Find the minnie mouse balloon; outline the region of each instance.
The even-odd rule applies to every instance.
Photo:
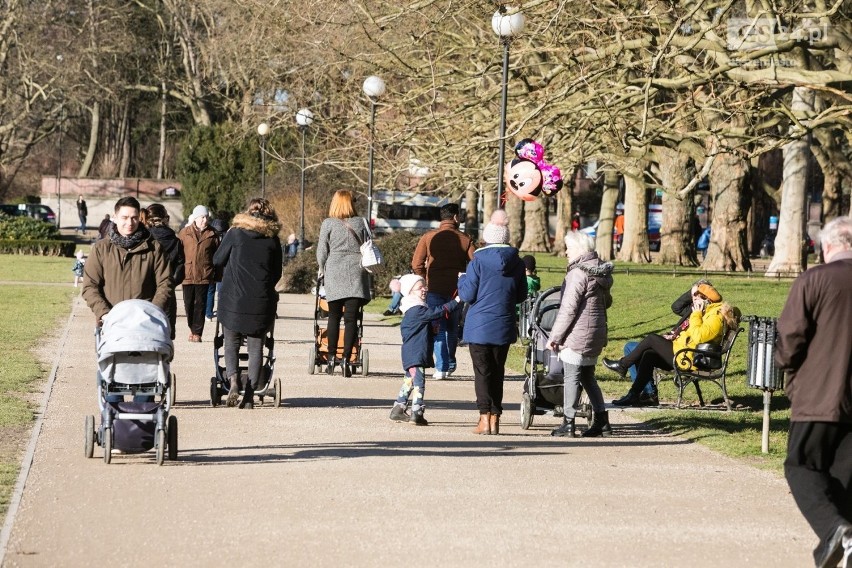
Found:
[[[555,166],[544,161],[544,149],[540,144],[531,139],[523,139],[514,148],[517,157],[505,165],[504,175],[506,189],[524,201],[533,201],[542,192],[548,196],[556,194],[563,186],[560,170]]]

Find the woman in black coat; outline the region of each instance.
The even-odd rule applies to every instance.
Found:
[[[250,203],[246,212],[238,214],[234,217],[231,228],[225,235],[213,258],[213,264],[222,275],[217,317],[223,328],[226,372],[229,383],[228,406],[236,406],[239,395],[239,351],[242,339],[246,338],[248,357],[248,382],[244,386],[243,396],[239,403],[240,408],[253,408],[253,391],[259,384],[263,355],[264,337],[274,326],[278,296],[275,287],[282,274],[282,252],[278,234],[281,228],[276,213],[267,200],[255,197]]]
[[[185,260],[182,243],[175,232],[169,226],[170,215],[162,204],[155,203],[148,206],[145,224],[154,239],[158,241],[169,259],[172,279],[171,285],[173,293],[168,302],[166,311],[170,324],[171,339],[175,340],[175,332],[177,308],[176,296],[174,291],[178,283],[182,282],[184,278],[184,268]]]

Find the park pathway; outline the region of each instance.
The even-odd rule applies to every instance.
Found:
[[[391,566],[725,566],[808,566],[814,537],[798,513],[783,479],[674,437],[647,430],[631,412],[611,412],[617,435],[607,439],[550,439],[549,432],[557,420],[541,416],[528,432],[518,427],[521,380],[506,382],[507,409],[501,436],[475,437],[472,375],[467,352],[461,348],[459,378],[427,383],[428,428],[389,422],[388,411],[399,386],[399,331],[368,315],[363,338],[371,360],[369,377],[308,375],[308,355],[313,333],[313,297],[287,294],[281,298],[276,334],[277,376],[283,380],[283,408],[267,406],[250,411],[209,407],[209,379],[213,372],[212,325],[208,324],[202,344],[188,344],[185,318],[179,318],[174,371],[177,377],[180,460],[157,467],[152,453],[134,456],[118,455],[106,466],[98,446],[93,460],[83,458],[84,415],[97,413],[94,388],[93,317],[80,298],[75,299],[68,333],[58,329],[49,349],[60,361],[30,470],[2,566]]]

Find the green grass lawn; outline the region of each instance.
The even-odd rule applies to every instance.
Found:
[[[32,393],[38,389],[38,382],[47,376],[49,368],[39,362],[33,350],[50,329],[63,325],[70,311],[71,299],[79,290],[72,287],[73,276],[70,269],[74,259],[9,255],[0,255],[0,270],[4,281],[14,281],[22,283],[0,285],[0,339],[4,347],[4,356],[0,371],[0,440],[0,502],[0,513],[5,513],[19,468],[20,454],[27,439],[35,409]],[[68,286],[32,285],[37,282],[64,283]]]
[[[703,444],[729,456],[745,459],[758,466],[780,471],[786,450],[787,431],[789,424],[789,402],[782,392],[773,394],[770,427],[770,453],[765,455],[761,453],[761,440],[763,405],[762,391],[748,387],[746,379],[746,356],[748,324],[743,322],[745,332],[740,334],[734,347],[729,365],[727,385],[730,397],[737,408],[734,412],[689,409],[688,405],[698,403],[695,391],[690,385],[684,393],[685,408],[681,410],[661,410],[644,414],[651,424]],[[619,359],[626,341],[638,340],[648,334],[665,332],[680,319],[670,309],[671,303],[700,277],[695,275],[647,274],[628,273],[622,263],[616,263],[613,291],[613,306],[608,310],[609,342],[602,356]],[[754,276],[721,275],[710,278],[725,300],[741,309],[743,315],[779,316],[793,280],[777,280]],[[566,265],[566,258],[541,254],[536,256],[543,289],[562,284]],[[600,365],[596,376],[607,401],[627,393],[630,383]],[[516,372],[523,372],[525,347],[519,342],[511,349],[507,366]],[[703,383],[702,388],[706,403],[722,403],[721,391],[711,383]],[[660,396],[663,401],[673,403],[678,395],[671,380],[660,384]],[[380,313],[387,308],[388,298],[377,298],[366,309],[372,313]],[[397,316],[386,319],[392,321],[401,319]]]

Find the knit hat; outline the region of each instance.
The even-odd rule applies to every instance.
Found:
[[[191,217],[193,220],[202,217],[209,217],[209,213],[208,208],[202,205],[197,205],[193,210]]]
[[[510,237],[509,229],[505,226],[488,223],[483,232],[483,240],[488,244],[508,244]]]
[[[527,270],[531,272],[535,272],[536,268],[536,260],[534,256],[530,255],[525,255],[522,260]]]
[[[401,293],[401,289],[400,280],[399,278],[394,278],[390,280],[389,285],[391,292],[397,293]]]
[[[722,296],[718,292],[713,286],[707,283],[703,283],[698,286],[698,292],[707,298],[710,302],[715,303],[722,301]]]
[[[402,276],[399,280],[400,284],[400,292],[404,298],[405,297],[408,296],[411,292],[413,288],[418,281],[424,281],[423,277],[413,274],[407,274]]]

